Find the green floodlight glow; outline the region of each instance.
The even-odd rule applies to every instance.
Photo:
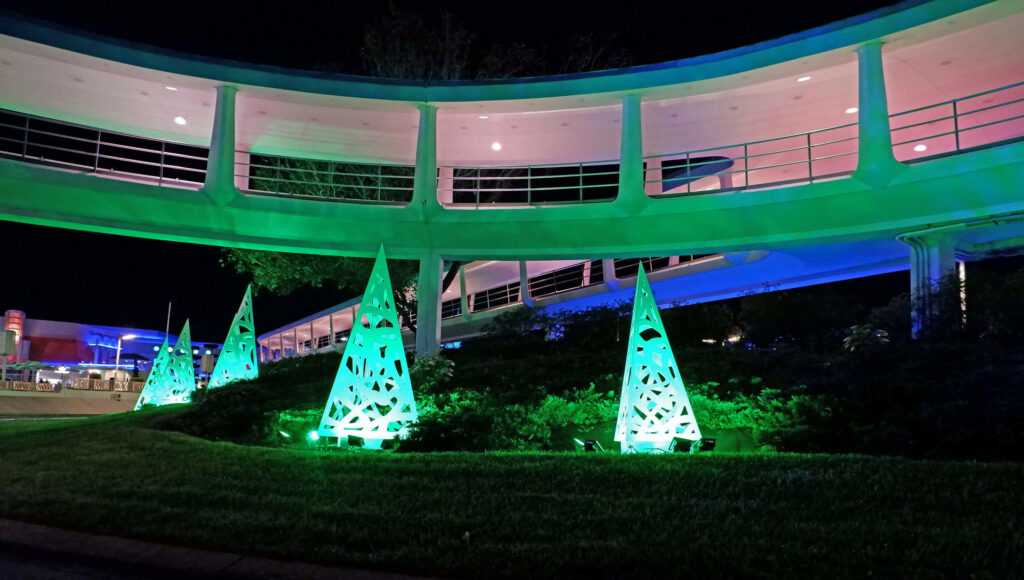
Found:
[[[315,442],[319,440],[320,438],[319,433],[315,430],[309,432],[307,436],[309,440]]]
[[[209,382],[209,388],[217,388],[234,381],[258,378],[258,365],[252,308],[251,285],[247,287],[242,301],[230,327],[222,349]]]
[[[280,431],[279,429],[279,433],[282,437],[287,438],[291,438],[291,435],[288,433],[284,431]]]
[[[615,440],[620,442],[622,453],[670,451],[675,438],[699,440],[701,435],[662,322],[658,308],[642,265],[640,264],[636,290]]]
[[[392,288],[382,244],[379,251],[339,368],[318,431],[319,436],[345,438],[349,436],[362,437],[366,448],[380,448],[381,442],[401,436],[418,417],[413,395]]]
[[[191,346],[189,321],[187,319],[174,349],[167,348],[166,338],[137,402],[135,411],[147,404],[156,405],[164,405],[189,402],[195,389],[194,366]]]

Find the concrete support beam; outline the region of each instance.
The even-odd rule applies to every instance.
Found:
[[[858,162],[854,177],[873,186],[885,185],[906,166],[896,161],[893,152],[882,57],[882,42],[877,40],[865,44],[856,49],[858,60]]]
[[[962,314],[948,311],[956,308],[960,300],[959,290],[956,286],[958,279],[957,273],[955,243],[951,237],[939,235],[928,235],[899,238],[911,248],[911,312],[912,336],[917,339],[939,329],[935,325],[962,319]]]
[[[439,170],[439,175],[437,189],[437,199],[441,205],[449,204],[453,203],[454,191],[454,167],[441,167]]]
[[[417,292],[416,356],[434,356],[440,351],[441,321],[441,307],[442,261],[439,254],[429,252],[423,254],[420,260],[419,274]]]
[[[467,291],[467,287],[465,273],[465,264],[459,269],[460,297],[460,307],[463,320],[467,321],[472,320],[472,315],[470,311],[469,297]]]
[[[620,287],[621,283],[615,272],[614,259],[604,259],[602,262],[602,267],[604,283],[612,290],[616,290]]]
[[[235,107],[237,87],[221,84],[217,89],[217,96],[213,129],[205,182],[202,188],[218,205],[225,205],[240,194],[235,187],[235,144],[236,122]]]
[[[420,104],[413,195],[410,206],[416,211],[423,222],[429,222],[443,209],[438,201],[436,117],[437,111],[436,107],[426,104]]]
[[[646,165],[644,183],[644,187],[645,195],[650,196],[654,196],[663,193],[663,183],[660,181],[663,179],[662,164],[661,158],[652,158],[646,160]]]
[[[520,299],[523,304],[527,306],[532,306],[534,302],[530,293],[529,284],[529,279],[527,271],[527,261],[519,261],[519,272],[520,294]]]
[[[614,203],[620,210],[631,215],[639,213],[651,202],[645,192],[644,179],[641,96],[637,94],[630,94],[622,97],[622,109],[619,182],[617,198]]]

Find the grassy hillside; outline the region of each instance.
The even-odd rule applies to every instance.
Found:
[[[0,516],[94,532],[279,558],[444,576],[677,577],[861,577],[1014,576],[1024,567],[1024,507],[1019,500],[1024,465],[916,461],[852,456],[768,455],[704,455],[622,456],[615,454],[383,454],[304,451],[233,445],[154,428],[183,410],[160,409],[124,416],[0,427]]]

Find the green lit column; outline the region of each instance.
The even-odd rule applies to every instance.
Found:
[[[881,49],[882,42],[876,40],[860,46],[856,51],[858,58],[858,135],[859,141],[858,162],[854,177],[873,186],[885,185],[905,167],[894,159]]]
[[[472,316],[470,312],[465,273],[465,264],[459,269],[460,295],[460,306],[463,320],[468,321],[472,319]]]
[[[223,206],[239,194],[235,186],[235,105],[237,88],[229,85],[219,85],[217,89],[217,97],[211,143],[204,186],[202,189],[218,204]]]
[[[437,199],[437,168],[436,107],[426,104],[419,104],[419,115],[413,197],[410,205],[423,222],[428,222],[443,209]]]
[[[898,238],[911,248],[911,326],[913,338],[920,338],[948,326],[959,324],[962,318],[960,289],[956,286],[958,281],[955,240],[948,236],[936,235],[902,236]]]
[[[641,96],[636,94],[629,94],[622,97],[622,111],[620,153],[619,186],[615,205],[627,214],[636,214],[643,210],[650,202],[644,190],[644,178],[642,134]]]
[[[417,356],[434,356],[439,352],[440,338],[441,303],[442,261],[438,254],[431,252],[426,252],[420,259],[419,275],[417,287],[416,353]]]

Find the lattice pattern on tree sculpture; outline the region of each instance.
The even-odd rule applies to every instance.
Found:
[[[338,437],[355,436],[362,437],[370,447],[403,434],[408,425],[418,418],[407,366],[401,332],[383,246],[381,246],[348,341],[318,431],[320,436]]]
[[[246,290],[243,300],[233,320],[224,344],[209,382],[209,388],[216,388],[237,380],[253,379],[258,377],[258,365],[252,308],[251,289],[251,284]]]
[[[623,452],[656,450],[669,451],[675,438],[694,440],[700,439],[701,435],[671,348],[649,283],[641,264],[639,269],[615,440],[620,441]]]
[[[161,400],[160,392],[163,386],[164,369],[170,360],[169,347],[166,337],[153,363],[149,374],[135,406],[135,410],[139,410],[146,404],[159,404],[157,401]]]
[[[195,389],[194,367],[189,322],[187,319],[176,344],[172,350],[168,350],[166,340],[155,362],[137,403],[136,410],[147,404],[154,405],[163,405],[189,402]]]

